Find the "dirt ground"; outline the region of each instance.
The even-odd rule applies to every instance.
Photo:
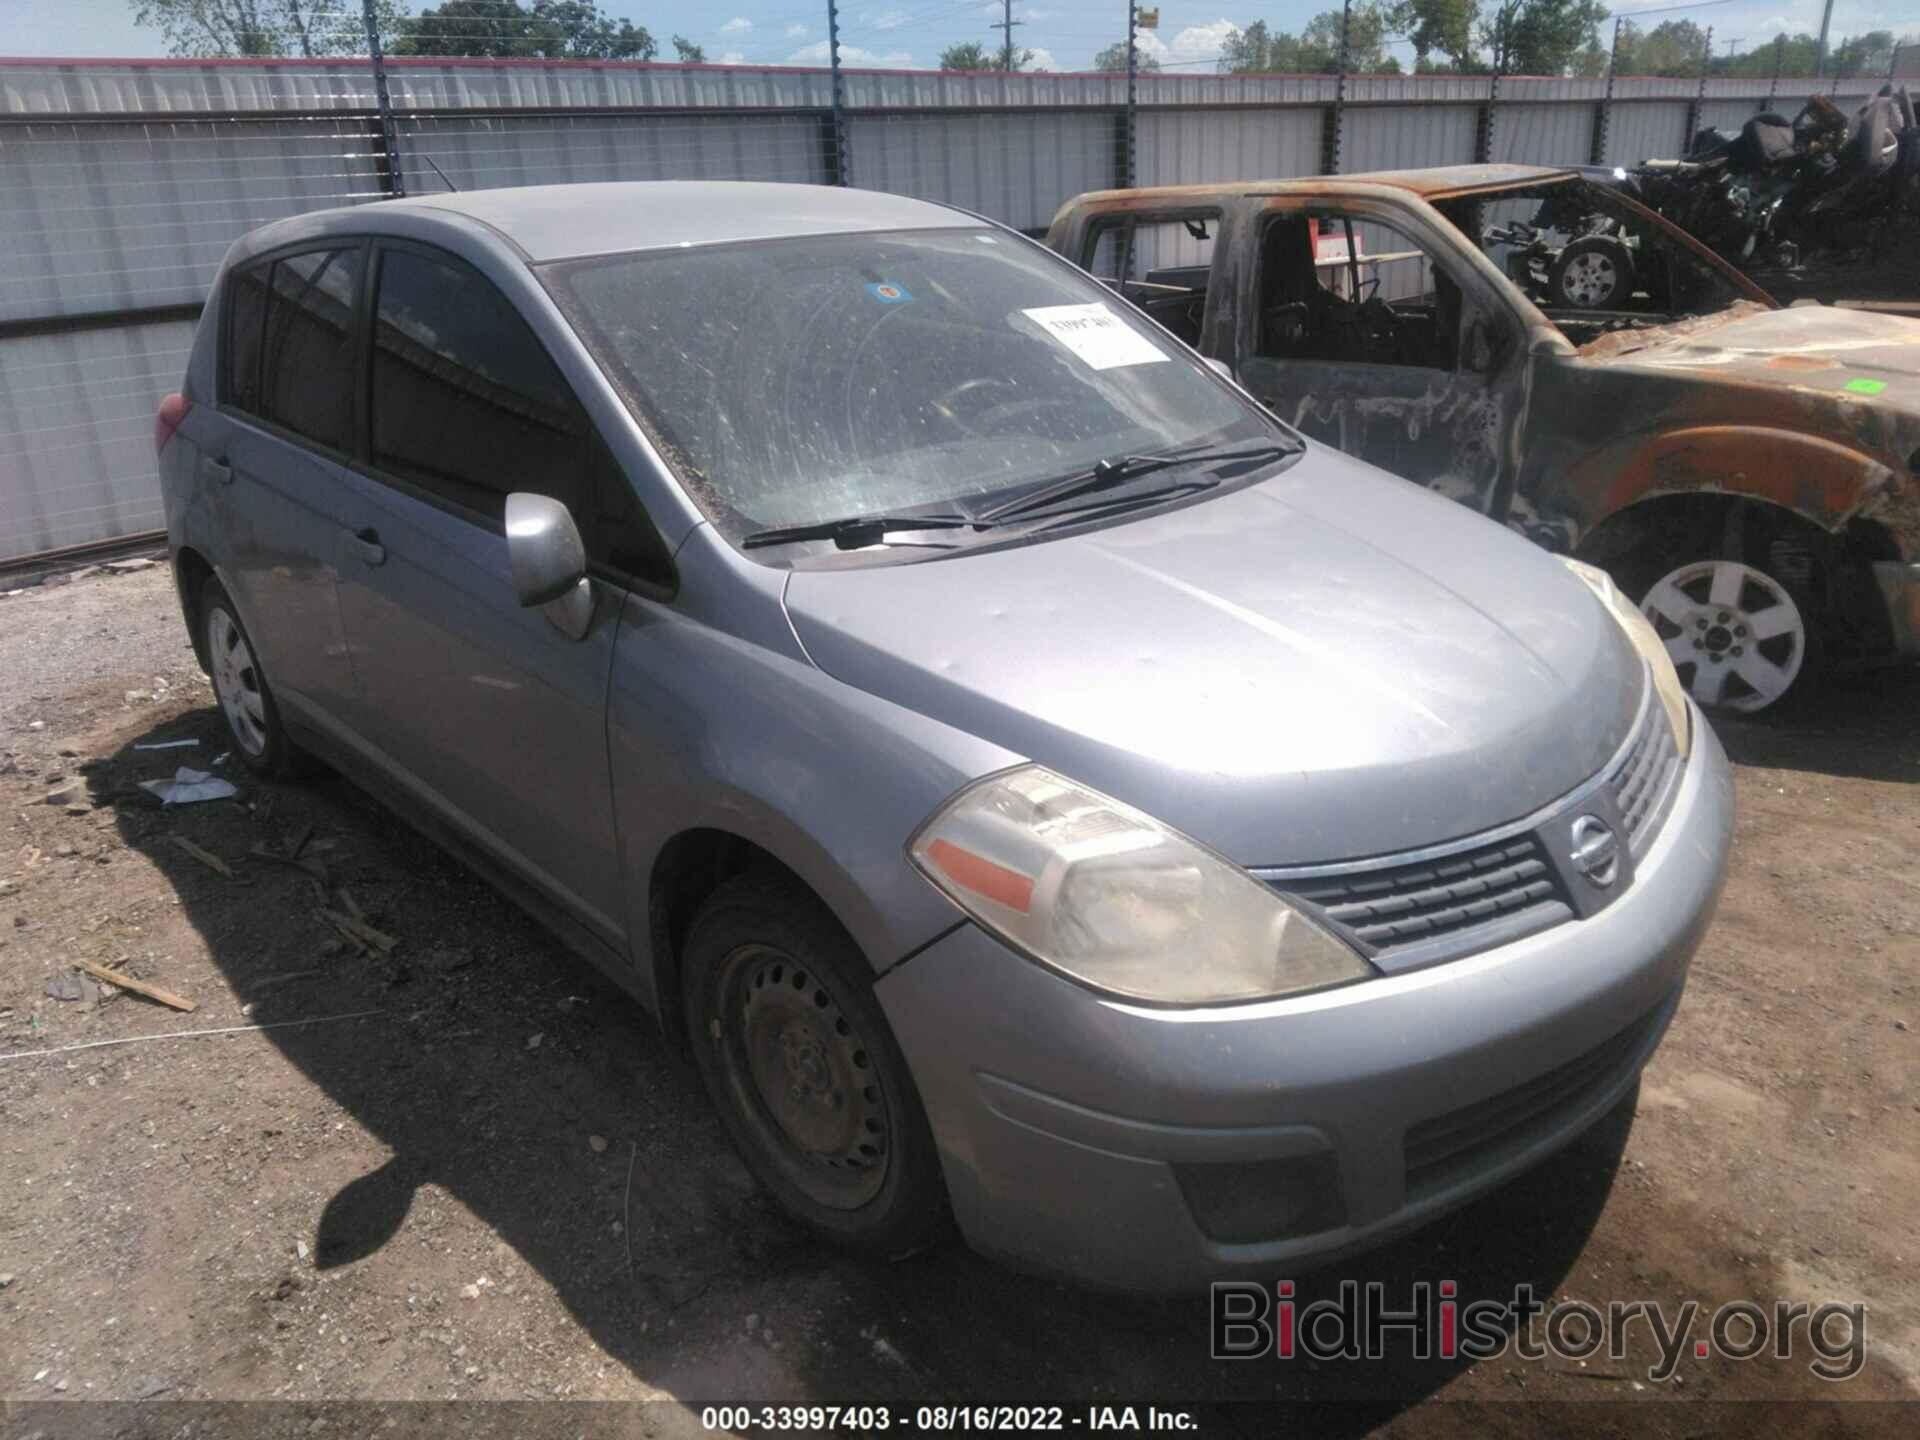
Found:
[[[1323,1430],[1394,1433],[1914,1434],[1920,1414],[1920,875],[1920,674],[1894,673],[1846,682],[1800,722],[1719,727],[1738,764],[1739,825],[1732,878],[1675,1024],[1631,1108],[1499,1193],[1339,1272],[1364,1281],[1457,1280],[1462,1298],[1505,1295],[1523,1281],[1547,1299],[1865,1302],[1867,1365],[1854,1379],[1828,1384],[1794,1359],[1685,1359],[1673,1381],[1650,1384],[1644,1334],[1624,1361],[1211,1362],[1205,1300],[1147,1305],[1009,1273],[957,1246],[889,1268],[846,1260],[784,1223],[732,1155],[693,1078],[636,1006],[344,779],[267,787],[226,761],[237,799],[164,810],[137,783],[222,754],[223,734],[161,566],[0,598],[0,1423],[0,1434],[74,1434],[71,1400],[151,1401],[85,1412],[125,1418],[188,1400],[299,1402],[252,1416],[299,1417],[296,1434],[326,1427],[319,1401],[651,1399],[646,1429],[695,1428],[701,1402],[1186,1404],[1233,1399],[1312,1403]],[[553,1406],[466,1411],[465,1431],[599,1433],[615,1409]],[[394,947],[356,946],[321,917],[316,875],[254,854],[305,835],[337,909],[353,902]],[[192,1014],[74,982],[79,959],[113,966],[196,1001]],[[75,1049],[87,1044],[208,1029],[234,1033]],[[197,747],[141,752],[135,745],[184,738]],[[1339,1277],[1303,1279],[1305,1299]]]

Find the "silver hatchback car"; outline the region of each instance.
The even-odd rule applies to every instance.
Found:
[[[1037,244],[954,208],[825,186],[670,183],[508,189],[375,204],[274,223],[236,244],[211,291],[181,394],[165,402],[156,434],[181,604],[241,756],[267,776],[312,753],[357,776],[502,885],[641,1000],[691,1055],[741,1154],[788,1211],[823,1234],[885,1256],[913,1251],[951,1220],[981,1250],[1112,1287],[1166,1291],[1303,1264],[1376,1243],[1519,1172],[1626,1097],[1669,1022],[1724,877],[1732,816],[1728,763],[1650,628],[1598,572],[1561,561],[1460,507],[1304,440],[1131,307]]]

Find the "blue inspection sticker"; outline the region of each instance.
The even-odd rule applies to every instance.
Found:
[[[901,286],[891,282],[867,283],[864,288],[871,297],[879,303],[890,305],[912,302],[913,296]]]

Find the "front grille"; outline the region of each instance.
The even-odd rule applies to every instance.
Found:
[[[1647,698],[1625,750],[1608,773],[1607,784],[1625,824],[1632,854],[1638,858],[1657,835],[1675,791],[1682,766],[1678,749],[1649,676]]]
[[[1583,1054],[1531,1080],[1476,1103],[1421,1121],[1407,1131],[1403,1142],[1407,1199],[1417,1200],[1498,1159],[1501,1153],[1514,1153],[1558,1127],[1588,1099],[1615,1081],[1641,1052],[1662,1011],[1658,1007],[1611,1038]]]
[[[1578,897],[1566,849],[1569,823],[1580,814],[1606,810],[1595,794],[1603,788],[1616,811],[1629,854],[1637,861],[1656,838],[1678,791],[1683,764],[1649,675],[1640,711],[1614,759],[1586,785],[1530,820],[1426,850],[1329,865],[1255,871],[1257,877],[1289,897],[1307,901],[1365,947],[1381,969],[1398,972],[1456,959],[1517,940],[1597,909],[1632,883]]]
[[[1539,841],[1529,832],[1438,858],[1351,873],[1289,879],[1283,883],[1288,893],[1320,906],[1327,916],[1379,951],[1439,940],[1501,921],[1537,919],[1543,929],[1570,914]]]

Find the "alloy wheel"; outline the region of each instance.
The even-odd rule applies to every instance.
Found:
[[[1619,284],[1618,268],[1610,257],[1597,250],[1577,255],[1567,265],[1562,275],[1561,288],[1567,299],[1580,306],[1595,307],[1612,298]]]
[[[1703,707],[1750,713],[1764,709],[1788,693],[1806,658],[1808,641],[1806,618],[1788,591],[1766,573],[1735,561],[1693,561],[1670,572],[1650,589],[1640,606],[1663,641],[1689,693]]]

